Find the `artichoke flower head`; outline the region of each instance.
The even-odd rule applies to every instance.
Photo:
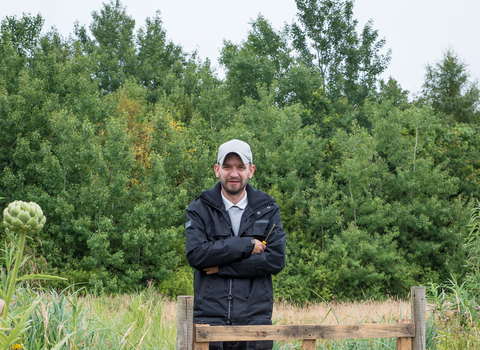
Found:
[[[16,200],[8,205],[8,207],[4,209],[3,214],[4,218],[3,223],[4,227],[11,231],[19,233],[38,233],[43,227],[46,222],[46,218],[43,214],[43,212],[39,205],[34,202],[25,202]]]

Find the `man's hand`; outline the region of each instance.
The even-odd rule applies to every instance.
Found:
[[[218,271],[219,267],[217,266],[215,267],[207,268],[202,271],[205,271],[207,275],[211,274],[218,273]]]
[[[266,247],[266,245],[260,241],[256,239],[255,240],[255,244],[254,248],[252,252],[252,254],[259,254],[259,253],[264,251]]]

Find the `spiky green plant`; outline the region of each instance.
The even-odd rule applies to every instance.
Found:
[[[5,265],[7,266],[5,287],[0,287],[0,296],[3,301],[3,310],[1,310],[2,315],[0,321],[0,350],[6,350],[20,342],[21,337],[30,326],[31,321],[30,317],[32,313],[40,303],[41,298],[36,298],[29,303],[13,308],[11,304],[18,283],[22,281],[37,279],[60,279],[59,277],[44,275],[32,275],[18,276],[18,272],[21,265],[27,235],[37,234],[43,227],[46,222],[46,218],[42,210],[39,205],[33,202],[28,203],[18,200],[11,203],[3,210],[3,224],[8,239],[11,243],[11,248],[8,253],[6,250]],[[14,261],[13,270],[11,267],[11,257]]]

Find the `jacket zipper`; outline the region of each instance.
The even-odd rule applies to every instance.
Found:
[[[229,278],[229,290],[228,301],[227,320],[227,324],[230,325],[232,324],[231,319],[231,312],[233,296],[232,294],[233,284],[233,279],[231,278]],[[231,237],[233,237],[233,230],[231,225],[230,218],[227,211],[228,220],[229,219],[227,222],[229,222]],[[224,214],[223,214],[224,216],[226,215]]]
[[[229,288],[228,305],[227,323],[229,325],[231,325],[231,311],[233,295],[232,294],[232,288],[233,282],[232,278],[229,278]]]
[[[229,277],[229,292],[228,299],[227,320],[227,324],[231,326],[231,312],[233,296],[232,293],[233,283],[233,279]],[[228,220],[231,230],[230,232],[232,237],[233,236],[233,232],[231,227],[230,218],[228,214],[228,213],[221,209],[214,206],[213,207],[221,212],[226,220],[228,215]],[[269,206],[256,210],[260,210],[262,211],[267,208],[269,209]],[[255,211],[250,214],[248,218],[245,218],[245,221],[255,213]]]
[[[229,277],[229,291],[228,298],[227,319],[227,324],[231,326],[231,312],[233,296],[232,294],[233,284],[233,279]],[[214,206],[213,207],[222,213],[222,215],[227,222],[229,224],[231,237],[233,236],[233,233],[231,225],[230,218],[227,211],[221,209]]]

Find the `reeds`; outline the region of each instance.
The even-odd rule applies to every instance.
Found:
[[[127,295],[106,296],[88,294],[81,297],[78,291],[66,290],[60,294],[53,291],[32,293],[31,289],[17,290],[16,304],[27,303],[30,298],[37,298],[41,294],[43,301],[32,317],[32,325],[21,341],[25,349],[44,349],[53,350],[70,349],[159,349],[174,350],[176,345],[176,303],[164,298],[151,287],[145,291]],[[367,323],[394,323],[397,319],[410,318],[410,301],[390,299],[382,302],[371,300],[362,302],[308,303],[298,306],[285,302],[275,302],[273,322],[277,324],[344,324]],[[473,337],[443,332],[439,326],[439,315],[438,311],[429,313],[427,324],[427,349],[475,349],[479,344],[474,341]],[[362,339],[317,341],[317,349],[342,350],[352,349],[365,350],[396,349],[396,339]],[[285,342],[275,342],[274,350],[301,349],[301,343],[295,340]]]
[[[129,295],[109,296],[98,296],[88,295],[81,298],[78,293],[67,290],[58,294],[54,290],[43,294],[42,303],[32,317],[32,326],[27,332],[22,340],[23,347],[30,350],[45,349],[138,349],[175,349],[176,328],[175,319],[171,315],[175,306],[172,302],[164,301],[162,297],[152,289],[146,291]]]
[[[157,293],[151,290],[141,293],[112,297],[94,297],[90,295],[86,299],[86,304],[89,308],[89,313],[92,327],[98,330],[92,345],[92,349],[175,349],[176,329],[175,319],[172,315],[173,303],[166,301]]]
[[[434,333],[436,348],[440,350],[461,349],[480,349],[480,307],[478,303],[478,287],[471,289],[471,286],[465,282],[460,284],[454,276],[447,283],[438,285],[432,283],[427,290],[428,307],[430,307],[432,328],[434,329]]]

